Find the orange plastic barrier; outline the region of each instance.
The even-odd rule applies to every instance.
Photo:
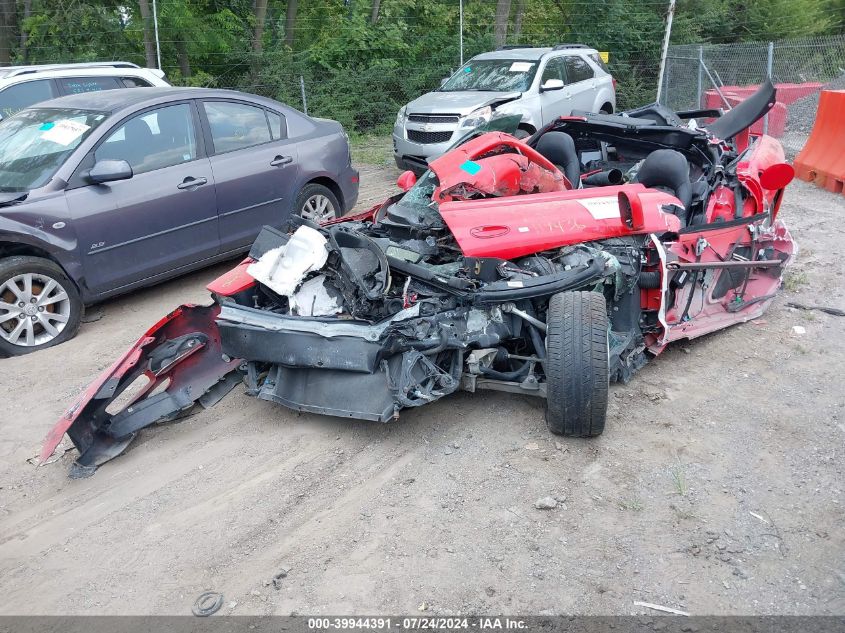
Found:
[[[796,175],[803,180],[814,183],[827,190],[836,193],[843,193],[845,182],[845,90],[825,90],[821,92],[815,123],[811,133],[804,147],[794,161]]]
[[[818,92],[823,88],[824,84],[815,82],[806,82],[801,84],[783,83],[775,84],[777,101],[768,116],[768,134],[777,138],[782,137],[785,131],[788,115],[788,106],[798,100]],[[731,106],[734,107],[756,92],[760,86],[758,85],[740,86],[726,85],[721,87],[721,96],[715,89],[708,89],[704,94],[702,107],[708,109],[725,107],[722,94]],[[750,131],[752,135],[760,136],[763,132],[763,120],[761,119],[752,126]]]

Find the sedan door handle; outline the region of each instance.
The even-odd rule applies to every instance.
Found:
[[[183,182],[177,185],[177,188],[182,190],[200,186],[205,184],[209,181],[204,177],[196,178],[190,177],[186,177]]]
[[[293,157],[277,155],[270,163],[271,166],[283,166],[289,164],[293,162]]]

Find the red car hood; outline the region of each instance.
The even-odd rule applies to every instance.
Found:
[[[635,234],[674,232],[680,229],[680,221],[676,216],[661,209],[665,205],[681,205],[680,201],[669,194],[637,184],[629,184],[615,187],[599,187],[592,189],[563,191],[499,198],[446,202],[439,204],[439,212],[466,256],[511,259],[563,246],[596,240]],[[642,206],[642,224],[636,228],[630,228],[621,216],[618,198],[621,191],[638,198]]]

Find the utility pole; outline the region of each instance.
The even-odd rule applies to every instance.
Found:
[[[160,71],[161,69],[161,60],[160,51],[159,34],[157,16],[157,11],[156,0],[153,0],[153,15],[154,29],[156,50],[157,62],[157,66]]]
[[[659,103],[661,99],[661,91],[662,91],[666,60],[667,55],[676,3],[676,0],[670,0],[665,35],[660,59],[659,72],[656,101]]]
[[[463,50],[463,0],[459,0],[459,37],[460,59],[460,66],[463,66],[464,61]]]

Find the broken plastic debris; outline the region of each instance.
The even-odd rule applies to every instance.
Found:
[[[247,273],[261,283],[267,286],[278,294],[287,296],[293,294],[308,273],[322,268],[328,259],[327,240],[319,231],[307,226],[301,226],[294,233],[286,245],[265,252],[259,260],[247,267]]]
[[[324,275],[319,275],[303,283],[297,291],[289,296],[291,311],[300,316],[332,316],[342,312],[341,298],[330,294],[326,288]]]
[[[792,330],[793,334],[798,335],[802,335],[806,334],[806,329],[802,326],[797,325],[792,327]]]
[[[683,616],[690,616],[690,613],[688,612],[657,604],[639,601],[634,601],[633,603],[635,606],[639,606],[663,612]]]

